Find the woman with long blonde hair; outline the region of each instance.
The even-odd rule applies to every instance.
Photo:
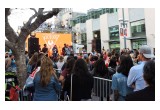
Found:
[[[58,101],[58,94],[61,88],[61,87],[58,81],[55,70],[53,68],[53,63],[51,59],[47,57],[44,56],[41,60],[41,66],[40,70],[36,75],[34,79],[34,83],[35,91],[33,100],[38,101]]]

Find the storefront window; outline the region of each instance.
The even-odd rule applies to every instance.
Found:
[[[131,29],[132,37],[146,37],[145,25],[145,21],[143,20],[139,21],[133,22],[131,24]]]
[[[111,27],[109,28],[110,40],[119,40],[119,26],[113,26],[115,27]]]
[[[118,54],[120,50],[120,43],[118,42],[110,42],[109,45],[111,51],[114,49]]]
[[[138,49],[143,45],[147,45],[147,41],[145,39],[141,40],[142,39],[138,39],[136,40],[132,40],[132,49]]]

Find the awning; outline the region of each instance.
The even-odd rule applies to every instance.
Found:
[[[146,37],[126,37],[127,40],[131,40],[138,39],[146,39]],[[124,39],[124,38],[123,37],[123,39]]]
[[[118,40],[103,40],[104,44],[106,42],[121,42]]]

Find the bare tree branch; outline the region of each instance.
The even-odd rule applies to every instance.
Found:
[[[25,25],[21,28],[25,28],[26,27],[27,28],[31,23],[34,18],[38,16],[38,13],[35,8],[29,8],[35,12],[35,14],[30,17],[26,24],[23,24]]]
[[[44,8],[39,8],[38,13],[38,15],[44,14],[43,13]]]
[[[58,8],[54,8],[54,10],[50,11],[45,15],[43,15],[43,12],[44,8],[40,8],[38,11],[38,15],[34,22],[32,24],[31,22],[32,20],[31,19],[35,16],[33,15],[30,19],[30,21],[28,21],[26,26],[28,27],[23,26],[21,30],[21,32],[19,36],[22,37],[24,37],[21,39],[26,40],[27,36],[33,31],[37,29],[40,25],[48,19],[54,16],[55,15],[56,15],[62,10]]]
[[[35,12],[36,15],[38,13],[35,8],[29,8]]]
[[[5,40],[5,45],[12,50],[14,50],[14,46],[15,46],[12,42]]]
[[[6,12],[5,17],[5,35],[6,37],[9,41],[14,43],[17,42],[18,36],[17,36],[15,31],[13,30],[8,21],[8,17],[10,14],[10,9],[6,8],[5,11]]]
[[[36,9],[32,8],[29,8],[34,11],[35,11],[35,14],[30,17],[26,24],[25,23],[23,27],[22,28],[22,29],[29,28],[30,28],[30,25],[33,19],[34,19],[39,15],[43,14],[43,12],[44,8],[39,8],[38,12],[37,13]]]
[[[11,14],[10,9],[11,8],[5,8],[5,15],[6,17],[10,15]]]

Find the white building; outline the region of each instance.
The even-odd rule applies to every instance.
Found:
[[[91,52],[92,50],[92,41],[95,37],[101,40],[101,48],[104,46],[105,50],[110,49],[110,50],[114,49],[119,50],[124,48],[124,40],[123,36],[120,36],[119,31],[122,26],[121,25],[121,21],[120,21],[123,17],[122,9],[120,7],[119,9],[113,8],[103,8],[99,9],[89,9],[86,16],[81,16],[81,20],[80,22],[76,22],[74,28],[76,28],[77,33],[79,33],[79,42],[82,37],[82,35],[86,32],[87,41],[86,39],[87,48],[87,52]],[[145,45],[145,44],[149,45],[153,50],[155,47],[155,10],[150,8],[151,9],[143,8],[125,8],[124,11],[124,18],[127,22],[124,23],[127,24],[126,48],[133,49],[139,49],[141,45]],[[85,22],[82,22],[82,18],[85,18]]]
[[[88,10],[87,14],[74,12],[71,8],[67,8],[67,9],[62,10],[58,15],[55,20],[55,28],[52,30],[56,32],[60,31],[69,32],[73,33],[72,34],[72,38],[73,46],[75,45],[73,44],[79,44],[84,45],[84,46],[87,50],[87,52],[91,52],[95,49],[99,49],[100,50],[104,47],[105,50],[110,50],[114,49],[118,51],[121,49],[125,48],[125,43],[127,48],[132,49],[139,49],[140,47],[141,46],[146,44],[150,46],[154,51],[155,47],[155,9],[151,8],[123,8],[125,9],[119,8],[106,8],[92,9]],[[124,36],[121,36],[120,31],[123,27],[122,22],[123,24],[123,13],[124,15],[124,19],[127,31],[126,42],[127,43],[124,42]],[[99,41],[98,47],[95,48],[95,43],[94,45],[93,39],[99,39],[100,43]]]

